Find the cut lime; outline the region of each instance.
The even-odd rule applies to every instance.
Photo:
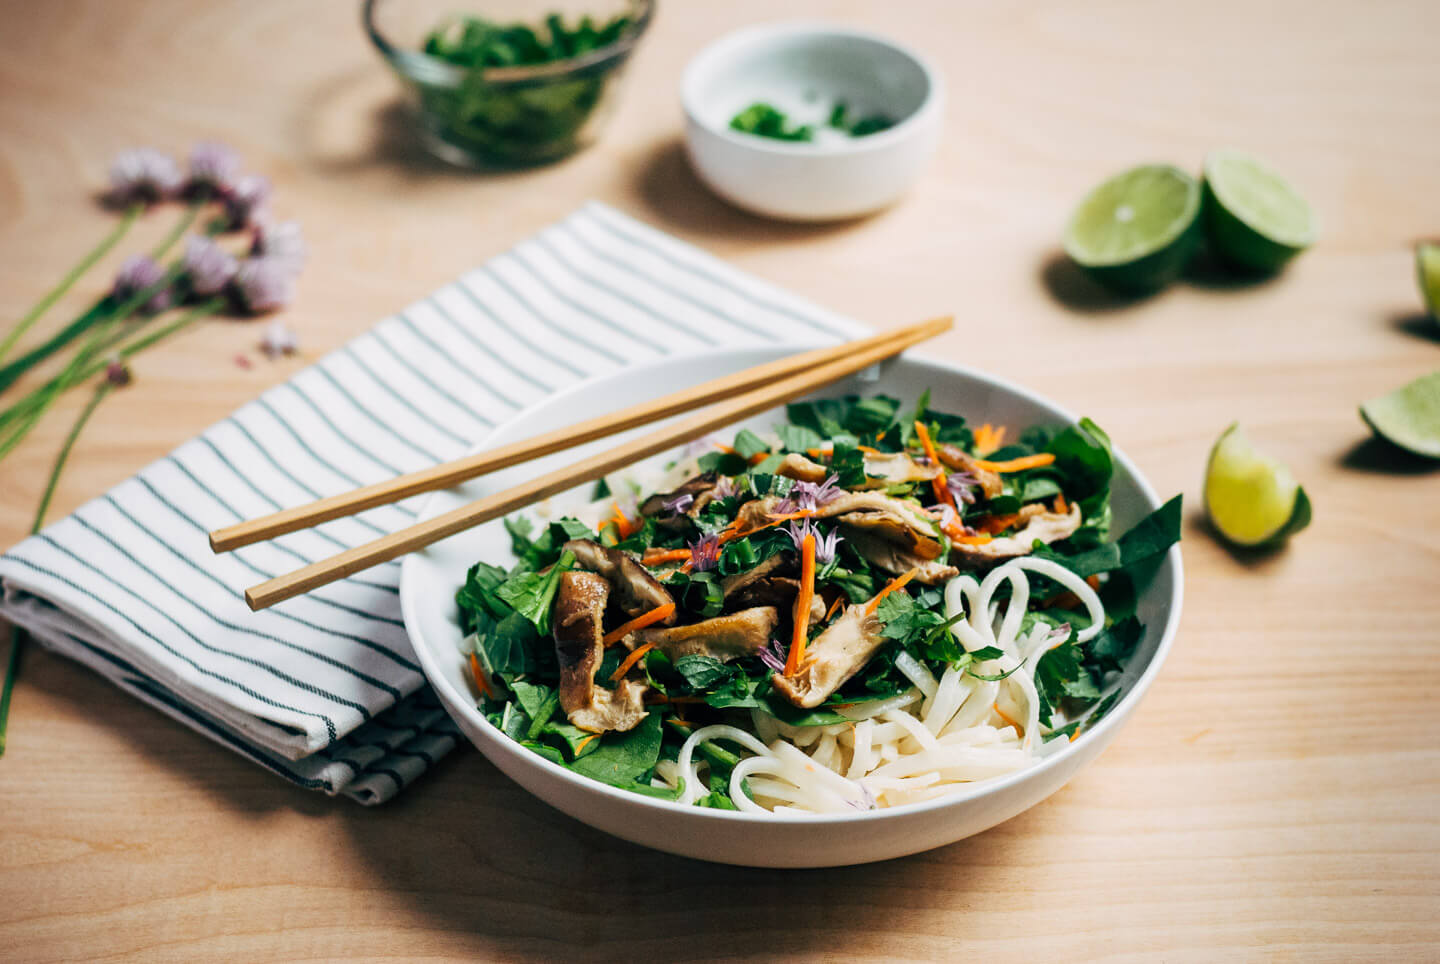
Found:
[[[1440,322],[1440,243],[1422,242],[1416,246],[1416,260],[1419,285],[1427,310],[1433,318]]]
[[[1204,166],[1205,221],[1211,243],[1221,257],[1242,267],[1262,272],[1275,272],[1291,258],[1312,244],[1317,234],[1317,223],[1310,206],[1298,192],[1274,171],[1250,156],[1234,151],[1216,151],[1207,156]]]
[[[1123,172],[1092,189],[1073,214],[1064,235],[1064,252],[1103,284],[1122,291],[1141,292],[1155,290],[1178,277],[1200,239],[1200,192],[1198,183],[1188,174],[1170,165],[1145,165]]]
[[[1253,547],[1279,543],[1307,526],[1311,519],[1311,505],[1303,489],[1284,465],[1256,451],[1235,422],[1224,432],[1211,450],[1204,483],[1204,501],[1208,515],[1217,530],[1229,541],[1241,546]]]
[[[1394,444],[1412,453],[1433,458],[1440,458],[1440,371],[1419,378],[1395,391],[1363,403],[1360,407],[1361,416],[1374,432]]]

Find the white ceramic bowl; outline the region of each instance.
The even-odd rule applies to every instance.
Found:
[[[916,181],[937,146],[941,127],[943,92],[939,74],[919,55],[877,35],[827,25],[781,24],[755,26],[731,33],[704,49],[687,67],[681,84],[688,155],[700,178],[721,197],[753,213],[787,220],[824,221],[865,215],[893,203]],[[837,137],[811,142],[788,142],[736,131],[729,127],[732,117],[755,102],[767,102],[804,122],[822,123],[837,100],[845,103],[854,117],[880,113],[897,122],[892,128],[862,137]]]
[[[1147,631],[1121,681],[1127,693],[1111,713],[1066,747],[1027,770],[976,785],[953,797],[895,809],[795,818],[686,807],[617,789],[578,775],[544,759],[502,735],[477,709],[459,643],[462,636],[453,595],[476,560],[513,565],[508,536],[498,521],[457,535],[405,559],[400,594],[405,622],[423,670],[450,715],[477,747],[502,771],[548,804],[598,829],[647,846],[700,859],[751,866],[814,867],[864,863],[926,850],[981,832],[1037,804],[1060,787],[1110,743],[1158,674],[1175,634],[1181,609],[1182,571],[1178,547],[1172,549],[1138,607]],[[482,448],[511,442],[774,359],[796,349],[765,348],[711,353],[669,360],[585,383],[545,400],[492,433]],[[825,390],[822,395],[884,392],[911,401],[928,385],[936,409],[961,413],[974,420],[1020,426],[1041,422],[1073,422],[1076,417],[1028,391],[960,366],[901,357]],[[603,440],[432,495],[420,515],[426,518],[616,444]],[[1112,504],[1116,532],[1123,532],[1160,503],[1128,458],[1117,449]],[[778,410],[741,424],[765,430],[784,418]]]

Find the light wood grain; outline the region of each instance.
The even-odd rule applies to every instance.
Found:
[[[1440,9],[1434,2],[958,3],[795,2],[783,16],[826,16],[888,32],[931,53],[950,80],[945,137],[937,161],[904,204],[869,220],[819,229],[767,224],[727,209],[700,190],[677,148],[679,70],[706,41],[734,25],[783,15],[773,3],[663,3],[611,130],[595,149],[555,167],[489,178],[453,172],[421,157],[398,121],[393,84],[362,40],[352,3],[4,1],[0,15],[0,317],[15,317],[107,228],[90,203],[111,151],[142,142],[177,150],[198,137],[224,136],[278,184],[278,213],[303,219],[314,253],[292,313],[311,358],[593,197],[609,202],[778,283],[879,326],[945,312],[966,320],[931,350],[1034,387],[1102,423],[1162,492],[1187,494],[1185,618],[1169,665],[1115,746],[1053,799],[980,837],[927,854],[868,868],[795,873],[745,871],[673,859],[606,838],[537,804],[471,751],[458,752],[391,805],[371,811],[296,789],[124,697],[77,666],[32,653],[15,698],[9,751],[0,764],[0,956],[22,960],[518,959],[754,957],[1019,960],[1434,959],[1440,951],[1440,760],[1432,723],[1440,679],[1440,474],[1395,463],[1369,444],[1353,405],[1440,366],[1440,340],[1419,315],[1409,243],[1440,231],[1440,73],[1434,56]],[[1072,204],[1096,180],[1134,162],[1165,159],[1196,169],[1206,149],[1233,144],[1267,156],[1311,197],[1323,220],[1323,241],[1273,284],[1235,285],[1210,274],[1139,303],[1107,299],[1056,259],[1056,237]],[[55,512],[69,511],[292,372],[305,358],[241,370],[231,357],[255,350],[257,327],[224,321],[192,331],[138,361],[136,384],[102,405],[58,491]],[[1206,449],[1233,417],[1296,471],[1315,501],[1316,521],[1286,553],[1236,557],[1215,543],[1193,515]],[[0,545],[22,537],[57,446],[83,399],[74,395],[0,468]],[[169,218],[147,218],[143,238],[159,237]]]
[[[639,437],[629,439],[569,465],[324,559],[246,589],[245,600],[255,612],[422,548],[483,523],[504,517],[518,510],[607,475],[808,394],[921,343],[952,327],[950,318],[920,325],[897,338],[872,340],[868,347],[858,344],[828,362],[756,388]]]
[[[725,400],[795,374],[883,345],[895,345],[890,356],[953,327],[953,319],[947,318],[918,323],[838,345],[795,354],[566,427],[309,503],[210,532],[210,547],[217,552],[224,552],[423,493],[451,487],[478,477]],[[841,374],[848,374],[871,363],[867,361]]]

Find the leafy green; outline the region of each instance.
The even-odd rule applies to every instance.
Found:
[[[813,140],[814,128],[810,125],[791,125],[787,116],[771,104],[763,102],[755,102],[739,112],[731,119],[729,126],[736,131],[783,141],[806,142]]]
[[[798,425],[786,424],[775,427],[780,438],[782,446],[786,451],[806,455],[813,449],[821,448],[824,440],[820,434],[812,428]]]
[[[711,657],[695,654],[681,656],[674,661],[674,668],[685,680],[692,690],[699,692],[707,691],[732,678],[739,671],[725,663]]]
[[[575,555],[567,549],[547,572],[522,572],[511,576],[494,590],[494,594],[532,622],[541,635],[549,635],[552,603],[561,575],[572,568],[575,562]]]
[[[528,618],[514,611],[509,612],[503,619],[496,620],[485,611],[473,614],[477,654],[490,672],[503,675],[536,673],[546,662],[554,662],[553,649],[539,646],[540,637],[535,626]],[[544,662],[538,654],[549,656]]]
[[[650,775],[658,759],[662,740],[660,711],[652,710],[639,725],[623,733],[609,732],[598,740],[599,746],[592,752],[582,756],[569,765],[573,771],[611,785],[628,789]]]
[[[766,453],[770,452],[770,445],[749,429],[742,429],[736,436],[734,445],[735,453],[747,460],[760,453]]]

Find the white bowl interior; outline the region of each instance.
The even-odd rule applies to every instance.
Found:
[[[1080,739],[1027,770],[981,784],[955,797],[890,810],[802,818],[761,816],[681,806],[613,788],[574,774],[516,745],[486,721],[476,707],[459,643],[461,635],[454,595],[470,565],[480,559],[503,566],[514,564],[509,537],[498,521],[459,534],[405,558],[400,595],[406,624],[423,670],[449,712],[477,746],[507,774],[557,808],[600,829],[652,847],[704,859],[760,866],[829,866],[884,859],[935,847],[981,831],[1034,805],[1054,791],[1108,743],[1153,680],[1178,625],[1182,576],[1177,546],[1141,598],[1138,612],[1147,630],[1120,683],[1127,692],[1109,716],[1087,730]],[[587,383],[542,402],[495,431],[480,447],[487,448],[557,428],[780,357],[795,348],[733,350],[670,360]],[[1075,421],[1072,414],[1017,387],[962,367],[901,357],[818,392],[817,397],[884,392],[910,402],[929,386],[934,408],[963,414],[971,420],[1013,425]],[[429,497],[420,515],[425,519],[610,447],[649,427],[528,463]],[[1111,499],[1116,533],[1122,532],[1160,504],[1123,452],[1117,451]],[[765,431],[785,417],[781,408],[735,425]]]
[[[729,36],[699,56],[685,76],[683,96],[692,117],[715,130],[728,132],[732,117],[755,102],[768,102],[786,113],[796,123],[823,126],[836,102],[845,102],[851,118],[881,113],[897,125],[916,113],[931,95],[933,82],[929,71],[911,54],[876,36],[828,28],[796,26],[780,28],[752,28]],[[766,140],[772,146],[798,148],[835,147],[845,142],[795,144]],[[853,139],[858,146],[870,139]]]

